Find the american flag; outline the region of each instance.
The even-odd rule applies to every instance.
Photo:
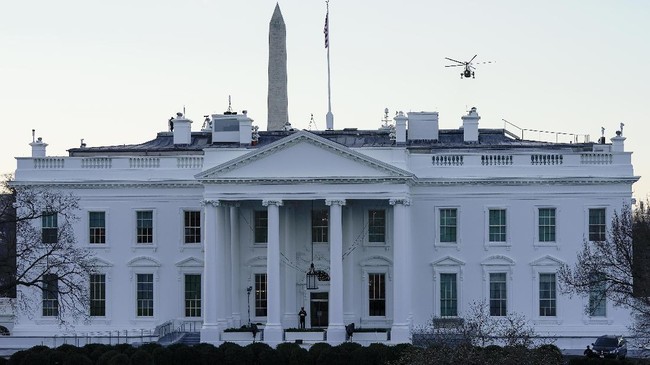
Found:
[[[324,29],[325,44],[325,48],[328,48],[329,46],[329,32],[328,27],[329,29],[329,23],[328,19],[329,13],[326,14]]]

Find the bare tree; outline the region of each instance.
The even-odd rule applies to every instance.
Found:
[[[631,308],[635,321],[632,329],[639,338],[650,338],[650,300],[648,287],[650,256],[650,210],[646,204],[641,203],[634,211],[628,206],[615,213],[604,241],[585,241],[574,266],[564,265],[559,272],[561,289],[564,293],[589,296],[590,305],[585,309],[590,314],[594,309],[592,305],[607,298],[616,306]]]
[[[55,317],[61,325],[67,326],[79,320],[88,318],[89,288],[88,279],[90,274],[94,272],[94,258],[90,251],[77,246],[72,224],[77,220],[78,198],[71,194],[45,188],[12,184],[9,178],[2,182],[3,188],[7,192],[0,201],[0,225],[14,225],[16,234],[13,241],[5,242],[4,254],[0,259],[0,267],[11,267],[13,275],[6,275],[0,283],[0,293],[8,293],[17,292],[15,305],[24,313],[31,317],[39,310],[43,310],[44,315]],[[41,307],[47,301],[47,308]]]

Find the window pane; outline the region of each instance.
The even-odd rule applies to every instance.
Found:
[[[153,243],[153,211],[139,211],[136,213],[137,217],[137,243]]]
[[[89,244],[102,244],[106,243],[105,230],[105,212],[89,212]]]
[[[268,243],[268,211],[264,210],[265,211],[254,211],[254,222],[255,226],[254,230],[254,243]]]
[[[593,317],[606,317],[606,284],[604,280],[604,276],[596,274],[592,276],[592,282],[590,287],[589,300],[589,315]]]
[[[188,244],[193,243],[201,243],[201,216],[200,211],[184,211],[184,243]]]
[[[490,316],[507,316],[507,305],[506,282],[506,273],[490,273]]]
[[[104,274],[90,274],[90,316],[106,316],[106,283]]]
[[[457,209],[440,209],[440,242],[457,242]]]
[[[58,285],[58,277],[54,274],[47,274],[43,276],[42,303],[42,316],[59,316],[59,308],[58,296],[59,292]]]
[[[450,274],[440,274],[440,317],[453,316],[458,316],[457,305],[457,285],[456,276],[455,272]]]
[[[381,273],[374,274],[368,274],[369,286],[369,316],[386,316],[386,310],[385,274]]]
[[[555,208],[539,208],[539,223],[539,242],[555,242],[556,228],[556,212]]]
[[[386,225],[385,214],[385,210],[368,210],[368,242],[374,242],[381,243],[385,242],[385,235]]]
[[[263,317],[267,316],[267,274],[255,274],[255,317]]]
[[[489,242],[506,242],[506,211],[503,209],[489,209]]]
[[[42,243],[56,243],[58,240],[58,217],[57,213],[50,213],[44,212],[42,216]]]
[[[185,277],[185,317],[201,317],[201,274],[186,274]]]
[[[556,316],[556,278],[554,273],[545,273],[543,274],[539,274],[539,316]]]
[[[154,299],[153,294],[154,287],[153,278],[153,274],[137,274],[137,316],[154,316]]]
[[[589,241],[604,241],[606,237],[606,231],[605,212],[606,214],[605,208],[599,208],[595,209],[589,209]]]
[[[319,209],[315,210],[312,210],[312,242],[319,243],[328,243],[328,229],[329,211],[326,209]]]

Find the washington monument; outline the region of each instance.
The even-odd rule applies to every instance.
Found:
[[[278,4],[277,3],[274,12],[270,21],[269,30],[269,51],[268,74],[268,90],[267,103],[268,107],[267,124],[267,130],[282,130],[284,126],[288,121],[287,69],[286,32],[285,24]]]

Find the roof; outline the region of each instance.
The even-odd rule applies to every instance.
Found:
[[[526,148],[586,150],[591,151],[593,143],[553,143],[518,139],[511,137],[504,129],[479,129],[479,143],[464,143],[462,129],[451,130],[440,130],[438,140],[408,140],[406,146],[411,152],[428,153],[438,150],[459,149],[505,149]],[[92,147],[74,148],[68,150],[70,156],[92,156],[109,154],[114,155],[157,155],[202,154],[205,147],[224,148],[242,147],[237,143],[212,143],[212,133],[208,131],[191,132],[191,143],[184,145],[173,145],[173,132],[159,132],[156,138],[139,144]],[[395,143],[390,137],[390,130],[358,130],[354,128],[349,128],[342,130],[307,131],[320,137],[349,148],[378,147],[394,147]],[[297,132],[298,131],[260,131],[258,142],[254,145],[245,147],[253,149],[266,146]]]

